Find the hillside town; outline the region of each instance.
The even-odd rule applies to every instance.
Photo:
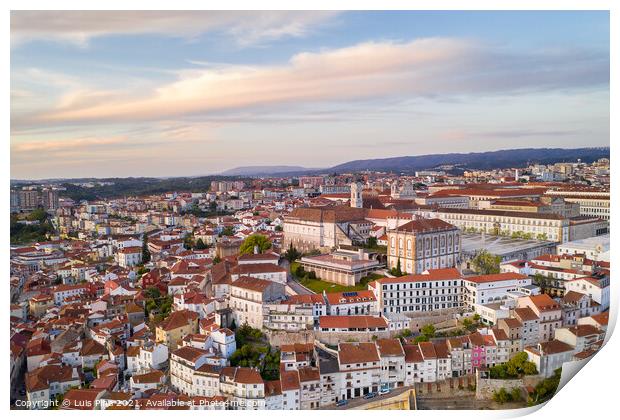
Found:
[[[604,343],[610,304],[610,160],[600,159],[484,171],[467,170],[457,173],[449,166],[411,173],[366,172],[278,177],[214,178],[208,190],[188,190],[136,196],[123,194],[91,200],[72,199],[60,182],[17,184],[11,188],[10,333],[11,408],[18,409],[125,409],[286,410],[363,408],[400,404],[409,408],[515,408],[542,403],[553,396],[563,364],[591,358]]]

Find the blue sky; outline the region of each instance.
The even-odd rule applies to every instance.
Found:
[[[431,153],[478,151],[520,147],[572,147],[609,145],[609,16],[607,12],[454,12],[372,12],[11,12],[11,178],[201,175],[237,166],[283,164],[324,167],[354,159]]]

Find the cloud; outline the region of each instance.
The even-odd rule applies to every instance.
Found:
[[[26,42],[39,39],[68,42],[85,48],[92,38],[114,35],[127,35],[154,34],[191,39],[207,32],[218,32],[233,38],[238,45],[246,46],[287,37],[299,37],[304,36],[318,25],[331,21],[340,12],[324,11],[302,12],[298,11],[117,11],[12,11],[11,16],[11,41],[13,45],[20,45]]]
[[[104,146],[118,145],[127,139],[119,136],[106,138],[98,137],[88,137],[71,139],[55,140],[51,140],[11,144],[11,153],[59,153],[71,151],[96,148]]]
[[[445,38],[430,38],[403,42],[368,42],[344,48],[296,54],[284,65],[204,68],[178,71],[178,80],[153,87],[151,94],[96,92],[78,90],[67,93],[55,108],[33,117],[32,123],[60,124],[71,123],[146,121],[187,116],[206,116],[236,112],[264,112],[268,110],[290,110],[300,105],[332,102],[340,104],[355,101],[422,98],[439,99],[472,95],[519,94],[541,91],[556,91],[609,84],[609,54],[568,49],[552,51],[511,51],[469,40]]]

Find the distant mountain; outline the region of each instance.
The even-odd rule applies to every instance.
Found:
[[[251,176],[270,175],[290,173],[291,174],[302,173],[319,170],[297,166],[290,166],[282,165],[280,166],[250,166],[238,167],[224,171],[219,175],[226,176]]]
[[[581,148],[575,149],[545,148],[512,149],[489,152],[437,154],[374,159],[358,160],[348,162],[329,168],[327,172],[356,172],[369,170],[374,171],[384,171],[409,172],[432,169],[444,165],[451,165],[456,166],[460,169],[479,169],[483,170],[500,168],[523,167],[528,164],[550,164],[560,162],[574,162],[579,159],[584,162],[592,162],[601,158],[609,158],[610,154],[609,146],[598,148]]]

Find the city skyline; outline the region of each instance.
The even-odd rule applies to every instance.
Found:
[[[325,167],[354,159],[507,149],[517,147],[582,147],[609,146],[609,13],[603,12],[408,12],[13,12],[11,17],[11,179],[149,176],[194,176],[217,173],[235,166],[278,165]]]

